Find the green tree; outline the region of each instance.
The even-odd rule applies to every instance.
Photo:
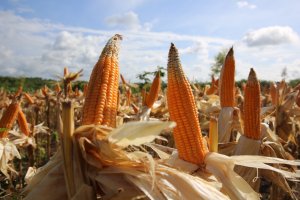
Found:
[[[155,76],[157,72],[159,72],[162,78],[163,76],[164,78],[165,74],[166,68],[165,68],[161,66],[157,66],[157,70],[150,72],[145,71],[140,74],[137,75],[137,78],[144,82],[144,84],[150,83],[151,82],[151,78],[150,80],[149,75],[151,76]]]
[[[220,73],[222,67],[225,60],[226,55],[227,51],[228,50],[224,49],[220,51],[214,58],[214,62],[212,66],[211,67],[211,71],[212,75],[214,75],[218,76]]]

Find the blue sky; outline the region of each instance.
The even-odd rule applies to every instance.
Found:
[[[94,65],[107,39],[116,33],[121,33],[124,37],[120,52],[120,68],[125,77],[134,82],[138,73],[154,70],[157,65],[166,66],[169,45],[172,41],[178,47],[184,69],[190,80],[209,80],[210,67],[216,54],[223,49],[233,46],[235,51],[236,65],[236,80],[246,78],[251,67],[255,69],[260,79],[281,80],[281,72],[286,66],[289,79],[300,78],[300,38],[300,14],[299,16],[300,1],[296,0],[255,0],[226,0],[195,1],[189,0],[182,1],[176,0],[112,0],[108,1],[96,0],[53,0],[49,1],[31,0],[0,0],[0,66],[2,75],[29,76],[39,76],[47,78],[54,78],[56,74],[61,74],[64,66],[68,66],[72,72],[84,68],[84,75],[83,79],[87,80]]]

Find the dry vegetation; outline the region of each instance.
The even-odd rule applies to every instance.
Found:
[[[157,72],[150,88],[136,92],[135,85],[129,83],[119,73],[118,52],[122,36],[117,34],[108,41],[91,73],[90,80],[83,90],[72,89],[72,83],[82,75],[82,70],[75,73],[70,72],[65,67],[64,75],[51,91],[46,85],[33,93],[26,93],[21,86],[14,94],[1,88],[0,95],[0,187],[0,196],[4,199],[115,199],[277,199],[296,199],[300,196],[299,173],[300,113],[300,85],[293,88],[283,80],[279,83],[273,83],[260,89],[259,76],[253,69],[249,69],[249,76],[246,84],[239,87],[235,85],[235,64],[233,47],[229,50],[224,62],[219,79],[212,78],[211,84],[202,87],[198,84],[190,84],[184,73],[176,47],[172,43],[169,52],[167,73],[168,79],[166,90],[161,88],[161,73]]]

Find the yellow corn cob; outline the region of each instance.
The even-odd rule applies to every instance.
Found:
[[[100,57],[93,70],[89,82],[86,97],[83,109],[83,115],[82,124],[84,125],[91,124],[106,125],[111,127],[115,127],[116,122],[117,106],[118,88],[119,70],[118,62],[119,42],[122,38],[120,34],[115,34],[107,43],[102,52]]]
[[[42,93],[46,98],[48,96],[48,92],[49,90],[47,86],[45,85],[42,89]]]
[[[68,75],[69,73],[68,67],[65,67],[64,70],[64,77]]]
[[[234,95],[235,89],[235,83],[234,79],[235,73],[235,66],[234,53],[233,48],[231,48],[228,53],[225,59],[225,61],[221,71],[220,80],[220,84],[219,88],[220,88],[219,92],[220,98],[220,103],[222,108],[225,107],[234,107],[235,97],[235,93]]]
[[[0,121],[0,138],[2,138],[7,137],[8,131],[12,128],[13,124],[17,118],[20,108],[19,104],[16,102],[12,102],[7,108],[2,117]]]
[[[145,101],[145,105],[149,108],[151,108],[156,100],[157,100],[159,92],[161,88],[161,83],[160,72],[157,72],[152,84],[148,95],[147,96]]]
[[[21,86],[20,85],[18,89],[14,95],[16,97],[20,96],[23,90],[23,87]]]
[[[55,86],[55,88],[54,88],[57,94],[61,92],[61,88],[59,83],[56,83]]]
[[[177,125],[174,129],[173,135],[180,158],[189,162],[196,164],[203,164],[205,156],[208,151],[207,146],[204,144],[198,119],[198,113],[192,92],[191,87],[183,71],[178,54],[178,52],[174,44],[172,43],[169,51],[168,70],[168,92],[167,90],[168,106],[170,115],[170,119],[176,122]]]
[[[17,115],[17,120],[19,127],[21,131],[22,132],[26,135],[29,136],[30,134],[30,129],[29,129],[25,114],[23,113],[22,109],[19,109],[18,116]]]
[[[261,124],[260,126],[261,121],[260,116],[261,106],[260,89],[260,85],[258,80],[257,79],[255,71],[251,68],[248,78],[245,90],[244,105],[244,135],[249,138],[251,138],[257,140],[261,139]]]
[[[212,152],[218,152],[218,128],[217,119],[213,117],[210,118],[209,129],[209,151]]]
[[[34,102],[34,101],[30,95],[28,93],[24,92],[23,94],[25,98],[28,102],[29,104],[33,104]]]
[[[270,86],[270,94],[273,107],[274,106],[276,106],[278,101],[278,93],[277,86],[273,81]]]
[[[132,93],[130,88],[129,87],[126,91],[127,105],[128,107],[131,103],[131,97]]]

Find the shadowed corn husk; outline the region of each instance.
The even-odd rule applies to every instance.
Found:
[[[95,195],[93,191],[93,188],[89,186],[89,181],[85,174],[85,162],[82,160],[77,143],[73,141],[74,123],[74,109],[72,104],[69,100],[69,102],[63,102],[63,122],[62,147],[62,151],[58,151],[55,156],[51,159],[47,165],[38,170],[36,175],[33,173],[27,175],[27,180],[29,183],[24,192],[26,199],[38,199],[46,192],[44,188],[57,188],[57,185],[63,183],[64,187],[60,187],[54,195],[50,195],[45,199],[79,199],[95,199]]]
[[[222,108],[219,114],[218,123],[218,134],[219,132],[218,139],[219,143],[227,143],[231,141],[235,141],[236,140],[231,137],[233,137],[232,133],[235,129],[236,130],[241,133],[243,132],[242,129],[240,121],[239,113],[239,109],[234,107],[226,107]]]
[[[12,142],[7,138],[1,138],[0,141],[0,170],[8,179],[9,177],[8,171],[10,171],[16,173],[17,173],[11,166],[9,162],[15,157],[19,159],[21,159],[21,157],[15,144]]]
[[[243,135],[239,138],[235,151],[234,155],[259,155],[260,153],[261,140],[256,140],[249,138],[248,138]],[[237,166],[235,169],[236,172],[245,179],[254,190],[258,192],[259,191],[260,183],[260,179],[258,179],[258,169],[249,168],[245,167],[241,167]]]

